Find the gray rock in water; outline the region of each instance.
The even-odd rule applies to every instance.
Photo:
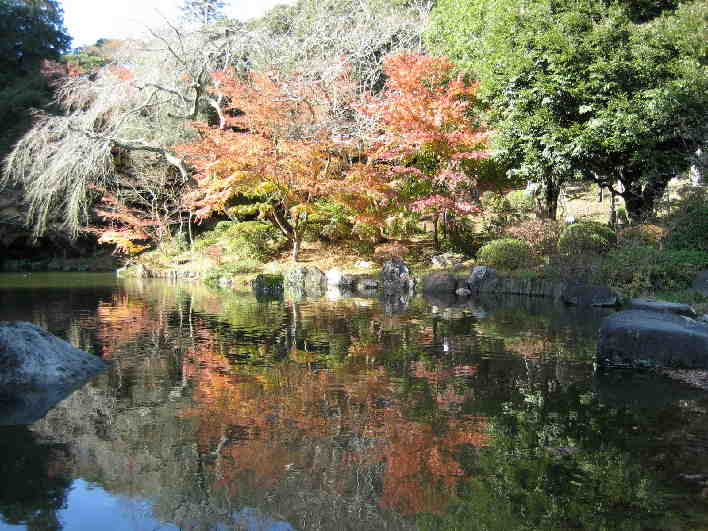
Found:
[[[385,263],[381,274],[381,278],[384,290],[389,292],[396,291],[411,291],[415,288],[416,280],[412,275],[406,263],[398,257],[395,257]]]
[[[434,266],[447,268],[450,267],[454,267],[460,264],[464,261],[464,256],[460,254],[450,253],[445,253],[443,254],[434,256],[431,258],[431,262]]]
[[[498,274],[494,268],[486,266],[476,266],[466,281],[468,288],[473,292],[478,292],[493,291],[499,280]]]
[[[708,270],[705,270],[698,273],[693,282],[692,287],[697,291],[704,295],[708,296]]]
[[[631,309],[636,309],[663,312],[673,313],[693,318],[696,318],[697,315],[695,311],[690,305],[686,304],[675,303],[664,301],[659,301],[637,298],[629,300],[628,304]]]
[[[423,279],[422,288],[424,293],[455,293],[460,283],[457,277],[449,273],[444,272],[440,272],[429,275]]]
[[[352,275],[343,273],[339,268],[332,268],[325,273],[326,281],[327,286],[332,287],[351,287],[355,284],[355,280]]]
[[[257,298],[277,298],[283,295],[284,287],[284,278],[280,275],[259,274],[255,278],[251,280],[251,286],[253,291]]]
[[[604,320],[599,333],[598,350],[598,362],[601,366],[634,368],[643,367],[708,368],[708,324],[683,316],[670,313],[641,310],[629,310],[613,314]]]
[[[561,295],[561,299],[564,303],[579,306],[613,307],[620,305],[621,299],[618,293],[606,286],[594,285],[572,284],[565,289]]]
[[[76,348],[45,330],[33,324],[25,322],[0,322],[0,387],[27,388],[41,389],[51,386],[76,386],[109,367],[108,363],[101,359]]]
[[[325,292],[326,286],[326,276],[320,269],[314,266],[299,266],[292,269],[285,275],[284,284],[286,289],[290,294],[295,296],[316,297],[322,296]]]
[[[356,279],[355,286],[356,290],[362,292],[373,291],[377,290],[379,285],[379,281],[373,278],[369,277],[361,277]]]

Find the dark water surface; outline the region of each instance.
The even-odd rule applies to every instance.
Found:
[[[63,400],[42,419],[28,426],[0,426],[0,529],[151,530],[437,529],[524,530],[569,529],[708,530],[708,400],[705,394],[649,374],[595,373],[592,362],[598,325],[607,312],[569,308],[535,299],[513,297],[475,300],[459,307],[421,297],[393,303],[372,298],[301,301],[259,301],[248,293],[216,291],[199,284],[119,280],[108,274],[64,274],[0,275],[0,319],[34,322],[79,347],[113,361],[113,368]]]

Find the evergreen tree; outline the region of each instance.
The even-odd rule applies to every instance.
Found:
[[[565,180],[580,177],[589,179],[623,197],[632,221],[641,221],[649,217],[671,178],[687,170],[708,135],[708,77],[705,23],[708,18],[708,1],[679,2],[672,0],[571,0],[560,2],[553,0],[441,0],[433,13],[428,42],[434,52],[448,55],[482,84],[480,93],[490,104],[490,126],[497,132],[494,148],[514,165],[518,174],[546,186],[547,216],[555,218],[557,193]]]

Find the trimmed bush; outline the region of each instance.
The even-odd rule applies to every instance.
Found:
[[[664,290],[684,290],[689,288],[697,272],[708,268],[708,252],[684,250],[674,251],[660,251],[653,247],[645,245],[629,245],[612,250],[604,257],[597,281],[608,284],[622,291],[625,295],[634,296],[646,294]]]
[[[561,233],[558,244],[559,251],[564,254],[571,254],[575,255],[588,253],[603,254],[612,249],[617,244],[617,237],[615,232],[609,227],[601,223],[590,221],[581,221],[567,226]]]
[[[665,240],[665,248],[674,250],[687,249],[704,251],[708,252],[708,193],[704,191],[695,191],[683,200],[676,213],[672,214],[668,219],[669,232]]]
[[[512,270],[521,268],[527,266],[533,259],[532,251],[528,244],[520,240],[509,238],[505,238],[491,241],[480,248],[477,254],[477,258],[480,263],[493,267],[506,270]]]

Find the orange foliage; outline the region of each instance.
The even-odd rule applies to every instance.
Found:
[[[442,510],[464,473],[453,456],[461,443],[480,447],[487,442],[485,419],[474,417],[449,418],[437,427],[407,418],[395,394],[395,385],[383,368],[370,366],[357,372],[356,378],[346,372],[312,371],[303,365],[287,363],[265,368],[260,376],[248,376],[230,366],[214,344],[206,343],[190,351],[184,372],[193,382],[195,407],[182,411],[183,417],[195,419],[201,453],[217,454],[214,463],[215,487],[225,489],[233,496],[247,482],[250,487],[269,488],[283,480],[293,466],[311,477],[327,476],[334,478],[333,489],[341,494],[352,488],[346,484],[349,467],[384,463],[383,490],[379,502],[382,507],[409,513]],[[354,441],[335,453],[331,450],[316,458],[309,453],[341,434],[350,434]],[[379,346],[356,343],[349,349],[352,356],[377,356],[381,354]],[[377,405],[383,398],[388,405],[383,408]],[[295,453],[288,449],[294,445],[300,449]]]
[[[417,54],[403,54],[386,58],[385,71],[388,77],[385,88],[380,94],[371,97],[359,109],[377,121],[380,133],[371,139],[369,155],[372,160],[394,166],[389,170],[402,177],[430,179],[433,185],[431,194],[413,203],[413,208],[420,211],[451,211],[465,214],[477,211],[477,207],[463,194],[475,186],[475,162],[487,157],[486,145],[488,136],[487,131],[472,126],[471,113],[475,104],[476,83],[466,83],[462,76],[453,77],[454,63],[445,57],[433,57]],[[415,157],[423,153],[427,159],[435,161],[433,170],[426,164],[416,168]]]

